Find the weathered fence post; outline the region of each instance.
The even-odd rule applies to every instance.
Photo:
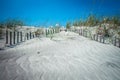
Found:
[[[86,37],[86,31],[84,29],[84,37]]]
[[[13,38],[13,43],[16,44],[15,42],[16,38],[15,35],[16,37],[15,30],[14,32],[14,36],[13,34],[14,38],[13,36],[14,40]]]
[[[82,30],[80,28],[79,32],[80,30],[80,35],[82,35]]]
[[[48,34],[50,34],[49,28],[48,30]]]
[[[79,36],[80,34],[80,28],[79,30]]]
[[[6,30],[6,44],[8,44],[8,30]]]
[[[83,35],[83,29],[81,29],[81,35]]]
[[[34,39],[35,38],[35,34],[33,34]]]
[[[54,34],[55,33],[55,29],[53,29]]]
[[[29,36],[31,40],[31,32],[29,33],[30,35]]]
[[[50,28],[50,35],[52,33]]]
[[[21,39],[21,43],[23,39],[22,40],[23,36],[22,38],[22,32],[20,32]]]
[[[96,42],[96,34],[94,34],[94,39]]]
[[[53,35],[54,33],[54,29],[52,29]]]
[[[103,43],[105,43],[105,37],[103,35]]]
[[[19,43],[19,32],[17,32],[17,43]]]
[[[114,46],[116,46],[116,38],[115,36]]]
[[[114,41],[112,37],[112,44],[114,44]]]
[[[32,39],[32,32],[30,32],[30,39]]]
[[[33,37],[34,39],[34,35],[33,33]]]
[[[102,41],[102,36],[100,34],[100,44]]]
[[[95,40],[95,33],[93,36],[93,40]]]
[[[12,32],[10,30],[10,45],[12,45]]]
[[[29,39],[31,39],[31,32],[29,32]]]

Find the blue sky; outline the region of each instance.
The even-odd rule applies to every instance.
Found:
[[[39,25],[43,26],[54,25],[57,23],[62,24],[60,25],[65,25],[67,21],[71,21],[81,19],[81,18],[84,19],[89,15],[91,14],[95,14],[95,15],[100,17],[103,16],[110,16],[115,15],[119,16],[120,14],[120,8],[119,3],[120,5],[120,0],[0,0],[0,21],[2,21],[6,19],[15,18],[17,18],[23,20],[28,25]]]

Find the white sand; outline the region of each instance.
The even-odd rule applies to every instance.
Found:
[[[120,49],[111,45],[101,44],[101,43],[90,40],[71,32],[61,32],[61,33],[54,35],[53,39],[51,40],[48,38],[42,38],[38,39],[38,38],[30,40],[14,48],[11,48],[6,50],[0,51],[0,80],[120,80]]]

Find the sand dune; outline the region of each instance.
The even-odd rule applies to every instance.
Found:
[[[0,80],[120,80],[120,49],[111,45],[102,44],[83,37],[76,34],[72,32],[60,32],[62,33],[55,34],[52,40],[48,38],[38,38],[30,40],[14,48],[7,49],[2,51],[0,51]]]

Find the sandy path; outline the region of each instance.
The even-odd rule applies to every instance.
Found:
[[[120,49],[111,45],[107,45],[103,44],[90,40],[78,35],[73,33],[69,33],[61,32],[60,34],[56,34],[52,40],[48,38],[34,39],[26,42],[21,45],[14,48],[8,49],[4,51],[0,51],[0,80],[120,80]]]

